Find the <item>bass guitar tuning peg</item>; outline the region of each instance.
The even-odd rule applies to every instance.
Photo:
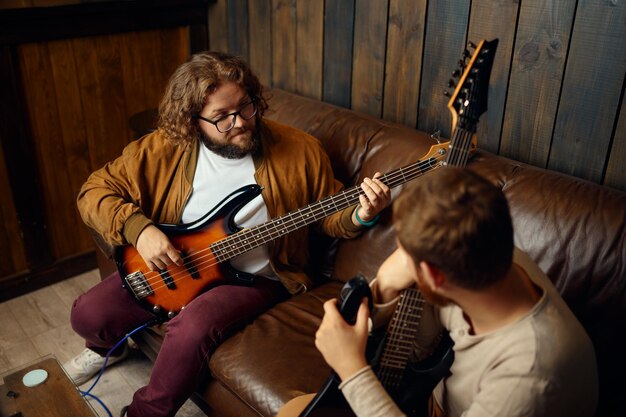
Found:
[[[452,73],[452,77],[454,78],[458,78],[461,74],[461,71],[459,69],[455,69]]]
[[[448,87],[452,88],[457,86],[456,85],[456,84],[453,79],[450,79],[448,82]]]
[[[468,47],[472,49],[476,49],[476,44],[472,43],[474,42],[469,41],[468,43]]]
[[[444,90],[442,94],[447,97],[451,96],[450,95],[450,93],[446,90]]]

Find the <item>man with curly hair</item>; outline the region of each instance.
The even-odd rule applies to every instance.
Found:
[[[184,264],[183,255],[156,224],[187,224],[198,220],[240,187],[250,184],[263,186],[262,194],[254,198],[237,213],[233,220],[239,227],[248,228],[293,211],[341,190],[343,185],[334,178],[329,159],[318,141],[304,132],[263,118],[267,106],[259,80],[240,58],[227,54],[208,52],[195,55],[177,69],[170,80],[159,107],[158,130],[126,146],[121,156],[93,173],[82,187],[77,200],[79,210],[85,223],[109,246],[133,245],[149,269],[155,271]],[[259,314],[290,295],[305,291],[313,285],[313,279],[305,274],[308,267],[308,228],[303,228],[231,259],[232,267],[258,277],[251,286],[219,285],[200,294],[170,321],[148,385],[138,390],[126,411],[128,416],[173,416],[207,373],[208,358],[221,342]],[[85,339],[87,349],[64,366],[77,385],[84,383],[102,368],[106,354],[124,335],[153,318],[121,285],[120,275],[115,273],[75,300],[70,319],[74,330]],[[350,238],[359,234],[390,201],[390,190],[376,176],[364,180],[359,204],[329,216],[312,226],[331,237]],[[123,346],[111,353],[111,364],[125,357],[127,347]]]

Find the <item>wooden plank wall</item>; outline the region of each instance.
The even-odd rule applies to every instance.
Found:
[[[0,191],[4,196],[0,204],[0,251],[6,255],[0,261],[0,300],[4,300],[92,268],[96,265],[95,243],[77,212],[75,201],[80,188],[90,173],[118,156],[125,145],[137,137],[136,122],[152,124],[148,116],[136,118],[130,117],[157,106],[171,73],[195,51],[204,50],[208,47],[208,0],[165,0],[138,2],[112,2],[69,0],[0,0]],[[247,2],[229,3],[229,15],[236,16],[237,6],[247,8]],[[248,33],[243,31],[233,44],[245,46]]]
[[[430,132],[440,130],[443,137],[449,137],[451,118],[442,94],[467,42],[496,38],[500,39],[489,91],[489,109],[479,123],[479,147],[533,165],[560,171],[626,191],[626,113],[624,99],[626,64],[626,2],[613,0],[471,0],[416,0],[411,2],[398,0],[219,0],[210,7],[210,48],[238,53],[250,61],[264,83]]]
[[[52,268],[64,260],[80,259],[77,268],[94,267],[85,261],[90,254],[93,259],[94,243],[76,208],[76,196],[88,175],[119,155],[124,146],[136,137],[129,123],[129,118],[134,114],[157,106],[169,78],[175,69],[188,58],[190,51],[189,26],[176,28],[56,40],[18,45],[12,54],[5,49],[2,58],[12,62],[3,62],[1,74],[8,80],[0,89],[0,107],[9,123],[0,129],[4,146],[0,148],[0,190],[4,196],[0,204],[0,249],[5,255],[0,262],[0,286],[2,298],[18,294],[25,288],[33,289],[61,275]],[[18,125],[10,125],[17,114],[27,120],[28,132],[20,131]],[[22,109],[5,108],[17,95],[18,90]],[[17,202],[13,197],[17,193],[20,197]]]
[[[137,112],[157,106],[166,83],[174,69],[188,57],[188,28],[177,28],[163,31],[151,31],[25,44],[18,48],[28,114],[32,131],[43,199],[52,255],[55,259],[93,250],[93,240],[84,227],[77,227],[69,233],[68,226],[82,223],[75,204],[76,195],[89,174],[120,154],[122,148],[133,139],[134,135],[129,126],[129,117]]]

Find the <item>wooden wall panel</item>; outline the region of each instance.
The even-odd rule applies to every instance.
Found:
[[[448,99],[442,93],[447,87],[452,71],[457,67],[457,63],[466,44],[466,33],[469,15],[469,3],[452,0],[428,1],[427,23],[422,74],[422,79],[419,103],[418,129],[431,133],[439,130],[443,138],[449,138],[451,134],[451,126],[452,118],[447,107]]]
[[[324,23],[324,2],[315,2],[308,0],[297,0],[296,41],[296,92],[302,95],[318,99],[321,99],[322,95],[323,33]]]
[[[519,6],[519,2],[503,2],[499,0],[474,0],[471,7],[468,40],[477,43],[482,39],[491,40],[495,38],[499,39],[491,75],[488,96],[488,111],[480,117],[477,133],[479,140],[478,145],[482,148],[494,153],[498,153],[500,143],[502,122],[504,114],[504,108],[508,84],[510,65]]]
[[[70,179],[71,169],[67,163],[59,112],[58,99],[48,44],[28,44],[20,48],[20,58],[30,122],[33,134],[37,163],[41,175],[39,179],[45,204],[45,219],[49,235],[51,252],[55,258],[63,257],[70,253],[76,253],[72,233],[68,233],[68,228],[80,223],[72,199],[73,192]]]
[[[521,5],[515,49],[512,64],[500,150],[502,155],[534,165],[543,167],[547,165],[559,97],[576,3],[567,1],[541,0],[525,0]]]
[[[419,95],[426,20],[427,0],[421,0],[413,7],[406,10],[403,0],[391,0],[389,10],[388,38],[387,38],[383,112],[383,119],[404,124],[411,127],[417,127],[418,101]]]
[[[228,36],[227,0],[217,0],[209,6],[209,48],[214,51],[220,51],[224,52],[229,51]]]
[[[47,165],[47,161],[57,159],[56,163],[66,168],[68,194],[60,194],[67,199],[56,202],[62,206],[57,206],[51,215],[58,216],[57,209],[66,211],[72,216],[68,219],[80,225],[80,219],[75,204],[75,198],[84,180],[92,170],[89,159],[84,156],[89,155],[86,137],[87,127],[84,122],[80,90],[77,74],[80,70],[80,62],[75,61],[70,41],[57,41],[48,44],[48,49],[57,102],[62,103],[62,107],[55,106],[58,110],[59,131],[60,137],[51,139],[59,142],[60,154],[47,154],[47,150],[43,146],[36,146],[40,151],[41,164]],[[53,219],[49,216],[52,223],[49,227],[54,231],[53,236],[60,234],[70,238],[71,244],[66,247],[66,251],[54,254],[58,257],[66,257],[77,253],[89,251],[92,246],[92,240],[84,228],[75,228],[75,233],[68,233],[67,227],[73,223],[64,223],[59,219]],[[37,145],[45,143],[37,141]],[[38,136],[46,132],[39,132]]]
[[[296,5],[295,0],[272,0],[273,13],[272,18],[272,54],[273,60],[272,73],[273,85],[291,91],[296,91]]]
[[[15,277],[25,275],[25,263],[29,270],[45,265],[52,261],[44,216],[45,211],[39,178],[40,169],[38,165],[32,139],[32,129],[28,120],[19,67],[19,55],[15,49],[0,45],[0,146],[2,156],[0,160],[2,178],[1,189],[3,193],[1,206],[3,220],[0,224],[0,234],[3,238],[3,253],[11,253],[11,258],[3,262],[0,284],[1,288]],[[6,292],[0,290],[0,297]]]
[[[255,71],[260,80],[263,85],[270,86],[272,78],[272,39],[271,35],[272,31],[272,15],[271,0],[255,0],[257,1],[248,3],[249,13],[249,24],[250,64]]]
[[[248,0],[250,61],[266,84],[313,97],[320,97],[326,102],[358,110],[431,133],[439,130],[443,138],[450,137],[452,119],[443,93],[468,41],[499,39],[489,92],[489,108],[478,124],[479,146],[490,151],[541,167],[546,167],[626,190],[624,174],[620,167],[624,159],[620,106],[626,63],[624,2],[591,0],[528,0],[522,1],[483,0],[463,1],[447,0],[406,2],[399,0],[326,0],[322,2],[306,2],[302,0]],[[217,5],[211,7],[211,22],[227,21],[226,0],[218,0]],[[220,42],[217,28],[210,31],[215,42]],[[323,9],[322,35],[318,17]],[[322,69],[321,78],[317,72],[320,64]]]
[[[190,56],[190,51],[195,52],[192,48],[190,36],[191,28],[181,27],[157,32],[161,46],[158,66],[158,70],[154,71],[157,75],[157,83],[153,86],[146,86],[148,93],[146,97],[146,102],[143,103],[143,109],[147,108],[148,103],[157,103],[161,100],[167,84],[170,78],[181,63],[187,61]],[[134,114],[136,110],[127,108],[130,114]],[[124,60],[122,66],[128,65]],[[201,49],[206,51],[206,48]],[[150,71],[150,68],[145,69]],[[143,68],[145,66],[139,65]]]
[[[124,73],[121,58],[121,43],[118,36],[104,36],[93,38],[83,38],[73,40],[76,54],[79,58],[79,62],[84,63],[86,71],[78,71],[82,95],[83,106],[88,129],[88,139],[90,154],[94,152],[92,171],[99,168],[121,152],[122,148],[133,138],[129,128],[128,119],[131,114],[126,107],[124,84]],[[144,68],[140,75],[146,85],[155,85],[157,78],[155,69],[151,71],[147,68],[154,68],[158,59],[159,42],[158,37],[154,38],[156,48],[143,52]],[[82,180],[86,180],[86,175]]]
[[[355,0],[326,0],[325,5],[323,65],[323,100],[339,106],[350,108],[351,104],[351,95],[353,48],[354,14]]]
[[[134,113],[157,106],[167,81],[175,68],[187,58],[189,49],[188,33],[185,28],[167,30],[167,35],[155,31],[72,39],[21,45],[19,49],[26,103],[33,132],[34,148],[41,173],[39,180],[42,186],[46,222],[53,258],[61,258],[93,250],[93,240],[85,227],[75,227],[82,224],[75,202],[79,189],[90,173],[119,155],[122,149],[134,136],[129,126],[129,118]]]
[[[387,28],[388,0],[361,0],[356,3],[355,14],[354,48],[352,82],[352,108],[378,117],[382,117],[382,108],[384,77]]]
[[[208,48],[208,0],[167,0],[139,5],[134,2],[83,2],[68,0],[38,0],[13,5],[24,6],[15,8],[0,3],[0,96],[0,189],[5,195],[0,206],[0,247],[6,255],[0,262],[0,300],[4,300],[95,267],[94,244],[76,209],[76,197],[81,186],[91,172],[118,156],[125,145],[136,136],[130,125],[130,117],[137,113],[157,106],[169,78],[175,69],[189,57],[189,52]],[[232,20],[245,22],[241,37],[234,40],[232,45],[242,45],[248,37],[247,24],[235,6],[243,6],[247,14],[247,0],[233,4]],[[36,5],[57,6],[33,9]],[[219,31],[213,40],[222,40]]]
[[[229,0],[227,4],[227,13],[228,23],[227,27],[228,33],[228,41],[229,51],[242,57],[247,61],[249,60],[249,52],[248,29],[249,25],[248,18],[248,4],[247,0]]]
[[[0,231],[0,251],[4,255],[0,257],[0,277],[11,275],[27,270],[27,264],[23,238],[18,221],[18,217],[12,196],[11,186],[8,180],[8,175],[3,148],[0,146],[0,191],[3,197],[0,201]]]
[[[604,180],[604,184],[613,187],[626,190],[626,103],[624,100],[624,91],[623,89],[621,108],[617,124],[611,149],[610,156]]]
[[[614,125],[618,112],[621,89],[626,71],[626,49],[623,44],[626,37],[626,3],[610,1],[580,1],[576,13],[571,44],[557,117],[553,141],[547,167],[597,182],[601,182],[603,175]]]

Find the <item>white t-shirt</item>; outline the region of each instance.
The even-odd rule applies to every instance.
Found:
[[[205,146],[201,145],[198,157],[198,161],[192,185],[192,193],[183,211],[182,218],[183,223],[190,223],[200,218],[217,206],[225,198],[234,191],[245,185],[256,184],[254,176],[255,169],[252,156],[248,155],[241,159],[230,159],[222,157],[212,152]],[[263,245],[252,250],[230,259],[231,264],[238,270],[274,279],[276,277],[270,265],[267,245]],[[236,225],[243,228],[247,228],[261,224],[269,220],[268,211],[262,196],[258,195],[236,213],[234,220]]]

